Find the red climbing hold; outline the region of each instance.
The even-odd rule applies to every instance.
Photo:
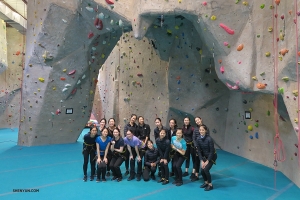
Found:
[[[73,95],[78,91],[76,90],[78,89],[74,88],[71,93]]]
[[[107,3],[111,5],[115,3],[111,0],[106,0],[106,4]]]
[[[69,72],[68,75],[72,75],[76,73],[76,70],[73,70]]]
[[[144,75],[142,73],[138,73],[137,76],[142,77]]]
[[[89,32],[88,37],[88,39],[90,39],[94,36],[93,32]]]
[[[64,77],[60,77],[60,80],[64,80],[63,81],[67,79]]]
[[[234,34],[234,30],[231,29],[227,26],[221,23],[220,24],[219,26],[225,30],[228,34],[233,35]]]
[[[225,71],[224,66],[222,66],[220,67],[220,71],[223,75]]]
[[[94,23],[95,27],[99,30],[102,30],[103,28],[103,24],[102,20],[97,17],[94,21]]]

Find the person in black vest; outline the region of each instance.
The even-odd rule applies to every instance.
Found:
[[[145,164],[145,168],[143,172],[143,175],[144,181],[149,181],[149,174],[151,173],[150,177],[151,177],[152,180],[155,180],[155,174],[157,167],[158,164],[160,160],[159,156],[159,152],[158,151],[153,145],[153,144],[152,140],[147,140],[147,150],[145,154],[144,160]]]
[[[88,160],[90,160],[91,172],[90,181],[93,181],[94,179],[95,167],[96,160],[93,158],[95,158],[96,146],[96,141],[95,143],[96,136],[98,132],[98,128],[95,126],[91,126],[90,128],[90,132],[84,135],[83,149],[82,153],[84,157],[83,169],[84,175],[83,181],[87,181],[87,172]]]
[[[171,138],[174,136],[176,136],[177,126],[177,122],[176,120],[172,118],[172,119],[169,120],[169,127],[170,127],[167,132],[167,137],[171,142]],[[172,153],[170,157],[171,161],[171,170],[170,175],[171,177],[175,175],[173,165],[173,153]],[[174,151],[170,151],[172,152],[176,153]]]
[[[160,118],[156,118],[155,121],[156,128],[154,130],[154,134],[155,142],[157,138],[159,138],[160,131],[163,129],[167,129],[164,127],[163,126]],[[158,166],[158,171],[159,169],[158,176],[159,177],[161,177],[161,169],[159,164]]]
[[[125,152],[127,148],[123,146],[125,146],[124,141],[120,133],[120,130],[117,128],[116,127],[113,131],[113,136],[114,136],[111,142],[111,146],[112,158],[110,164],[110,168],[112,171],[114,176],[113,176],[112,180],[116,180],[116,178],[118,182],[122,181],[122,176],[121,172],[120,167],[126,158],[125,156]]]
[[[130,129],[132,131],[133,135],[137,137],[138,133],[137,132],[137,126],[135,122],[136,122],[137,116],[136,114],[132,114],[130,118],[130,119],[129,123],[125,125],[124,130],[124,137],[126,137],[127,131]],[[128,151],[126,151],[128,155],[126,155],[125,165],[126,171],[124,175],[127,176],[129,173],[129,156]]]
[[[190,157],[192,157],[192,163],[196,162],[195,161],[195,151],[192,150],[193,142],[193,136],[194,128],[190,123],[190,119],[189,117],[185,117],[184,120],[184,124],[182,129],[183,133],[183,137],[186,142],[187,147],[186,152],[185,170],[185,171],[183,174],[184,177],[189,175],[188,171],[190,164]]]
[[[170,141],[166,136],[166,130],[162,129],[160,132],[160,137],[156,139],[156,143],[158,151],[159,151],[160,159],[159,164],[161,168],[161,178],[158,182],[158,183],[162,183],[164,185],[169,183],[169,171],[168,164],[170,160],[169,155],[171,147]]]
[[[214,142],[213,140],[207,133],[208,128],[204,125],[201,125],[199,131],[200,131],[200,135],[197,139],[196,144],[200,162],[201,160],[201,174],[205,182],[199,187],[202,188],[206,188],[203,190],[208,191],[213,189],[213,187],[211,179],[211,175],[209,171],[214,163],[215,165],[216,163],[217,155],[216,151],[214,147]]]

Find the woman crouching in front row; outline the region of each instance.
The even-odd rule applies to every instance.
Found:
[[[152,180],[155,180],[155,175],[154,175],[156,171],[157,167],[158,164],[160,160],[159,159],[159,153],[157,149],[153,146],[153,144],[152,140],[148,140],[147,143],[148,150],[147,150],[145,154],[144,161],[145,168],[143,172],[143,175],[144,181],[149,181],[149,176],[150,172],[152,174],[150,175]]]

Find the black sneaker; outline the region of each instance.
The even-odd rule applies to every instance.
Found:
[[[129,172],[127,169],[124,175],[125,176],[126,176],[130,173]]]
[[[106,178],[102,178],[102,182],[106,182]]]
[[[205,188],[209,185],[206,183],[202,183],[204,184],[200,185],[200,188]]]
[[[130,181],[134,179],[135,177],[130,176],[127,180],[128,181]]]
[[[137,176],[136,179],[138,181],[142,180],[141,179],[141,176]]]
[[[117,178],[115,175],[112,179],[112,180],[116,180]]]
[[[176,179],[173,183],[172,181],[172,184],[176,185],[178,182]]]
[[[200,180],[199,179],[199,177],[195,176],[190,180],[193,182]]]
[[[195,174],[193,172],[190,177],[190,179],[194,178],[195,176]]]
[[[166,179],[162,178],[156,182],[160,183],[164,181]]]
[[[85,175],[83,179],[84,182],[88,181],[87,180],[87,176]]]
[[[176,183],[176,186],[180,186],[183,185],[183,182],[180,181]]]
[[[110,176],[110,172],[107,172],[106,175],[108,178]]]
[[[90,181],[93,181],[94,180],[94,176],[92,176],[94,175],[90,176]]]
[[[189,173],[188,172],[184,172],[182,176],[185,177],[189,175]]]
[[[123,179],[119,177],[118,179],[117,177],[117,182],[121,182],[122,180]]]
[[[98,178],[97,177],[96,182],[100,182],[100,178]]]
[[[158,172],[158,177],[161,177],[161,171]]]
[[[170,172],[169,176],[171,177],[175,175],[175,173],[174,172]]]
[[[155,175],[151,175],[151,179],[154,180],[156,180]]]
[[[211,185],[207,185],[207,188],[206,186],[204,190],[206,191],[209,191],[213,189],[213,186]]]
[[[169,181],[168,180],[164,180],[162,183],[162,185],[165,185],[169,183]]]

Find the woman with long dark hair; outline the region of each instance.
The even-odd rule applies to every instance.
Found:
[[[184,120],[184,124],[182,129],[183,133],[183,137],[186,142],[186,156],[185,167],[185,171],[183,174],[184,177],[189,175],[188,171],[190,164],[190,157],[192,157],[192,163],[196,162],[195,161],[195,151],[192,150],[193,142],[193,136],[194,128],[190,123],[190,119],[189,117],[185,117]]]
[[[169,120],[169,128],[167,133],[167,137],[171,142],[171,138],[174,136],[176,136],[177,126],[177,121],[173,118]],[[173,167],[173,152],[175,151],[171,151],[172,156],[171,154],[170,156],[171,162],[171,170],[170,175],[171,177],[175,175]]]
[[[99,135],[96,140],[97,154],[97,162],[98,166],[97,173],[97,182],[101,181],[100,180],[100,176],[102,175],[102,181],[105,182],[106,180],[105,176],[106,172],[106,169],[108,162],[107,156],[110,144],[111,138],[112,137],[107,136],[108,134],[108,129],[106,128],[104,128],[100,137]]]
[[[149,173],[152,180],[155,180],[155,174],[157,167],[158,164],[160,160],[159,157],[159,153],[157,149],[153,145],[153,141],[151,140],[147,140],[147,150],[145,154],[144,160],[145,166],[145,170],[144,168],[143,175],[144,181],[149,181]]]
[[[91,181],[95,180],[94,179],[95,167],[95,161],[96,143],[95,141],[97,132],[98,132],[98,128],[95,126],[91,126],[90,128],[90,132],[84,135],[83,149],[82,153],[84,157],[83,169],[84,175],[83,181],[87,181],[87,172],[88,160],[90,160],[91,173],[90,180]]]
[[[170,145],[170,141],[167,137],[166,134],[166,130],[162,129],[160,132],[160,134],[159,138],[156,139],[156,143],[158,151],[159,151],[160,159],[159,163],[161,170],[161,178],[158,182],[163,184],[164,185],[169,183],[169,171],[168,164],[170,160],[169,154],[170,152],[171,147]]]
[[[183,136],[182,129],[177,129],[176,134],[176,136],[173,136],[171,140],[171,147],[175,152],[174,156],[173,157],[173,167],[175,174],[175,181],[172,183],[175,184],[176,186],[180,186],[183,184],[182,175],[182,171],[181,167],[186,158],[185,156],[186,150],[186,142],[183,138]]]
[[[204,180],[204,183],[199,187],[202,188],[206,188],[203,190],[208,191],[213,189],[213,187],[211,177],[210,170],[213,164],[216,164],[217,155],[216,151],[214,147],[214,142],[212,138],[207,134],[208,129],[205,125],[201,125],[199,131],[200,131],[200,135],[197,139],[196,144],[198,148],[197,149],[199,157],[199,159],[201,162],[201,174]]]
[[[118,182],[122,181],[122,176],[121,172],[120,167],[126,158],[125,155],[126,148],[124,148],[125,144],[123,139],[118,128],[116,128],[113,130],[113,134],[114,136],[111,142],[111,146],[112,158],[110,162],[110,168],[112,171],[114,176],[113,176],[112,180],[116,180],[116,178]]]

